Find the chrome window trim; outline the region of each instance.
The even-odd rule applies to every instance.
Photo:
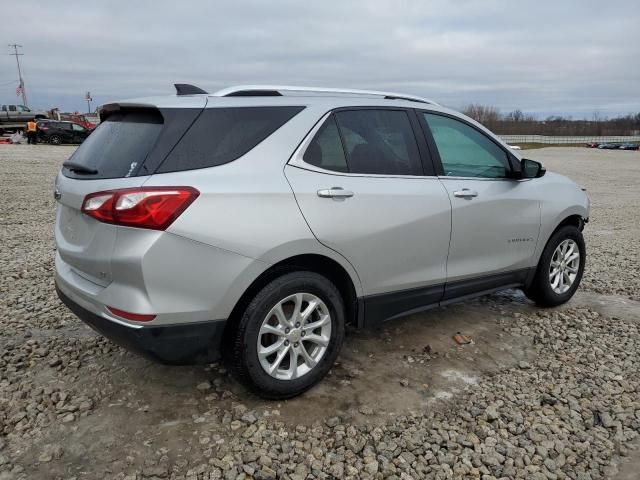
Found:
[[[434,175],[400,175],[378,174],[370,174],[342,172],[324,169],[308,163],[304,161],[303,157],[309,145],[317,133],[334,111],[330,111],[323,115],[306,136],[295,151],[287,164],[299,168],[320,173],[340,176],[355,177],[378,178],[396,178],[419,179],[437,179],[438,177]]]

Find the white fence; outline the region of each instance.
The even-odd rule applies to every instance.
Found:
[[[552,144],[570,144],[599,143],[615,143],[640,142],[640,136],[556,136],[534,135],[499,135],[506,143],[513,144],[529,143]]]

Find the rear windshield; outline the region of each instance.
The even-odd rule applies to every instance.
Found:
[[[294,106],[285,107],[257,107],[215,108],[205,109],[182,139],[156,171],[160,173],[197,169],[216,166],[231,162],[247,153],[301,111],[304,107]]]
[[[65,169],[65,175],[80,178],[92,179],[111,178],[119,178],[135,175],[156,142],[163,127],[163,119],[159,112],[138,110],[117,112],[112,114],[95,129],[75,152],[68,161],[85,166],[97,171],[99,173],[89,175]]]

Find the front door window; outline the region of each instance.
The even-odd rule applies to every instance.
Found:
[[[440,156],[445,176],[484,178],[506,178],[509,171],[509,164],[506,152],[489,138],[478,130],[462,122],[446,116],[428,113],[423,114],[430,129]]]

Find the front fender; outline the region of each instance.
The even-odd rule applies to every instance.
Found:
[[[575,183],[566,177],[553,173],[548,173],[542,180],[540,187],[541,199],[541,225],[540,234],[535,253],[535,262],[537,263],[549,239],[561,223],[571,216],[578,216],[585,221],[589,219],[590,211],[590,201],[585,191]]]

